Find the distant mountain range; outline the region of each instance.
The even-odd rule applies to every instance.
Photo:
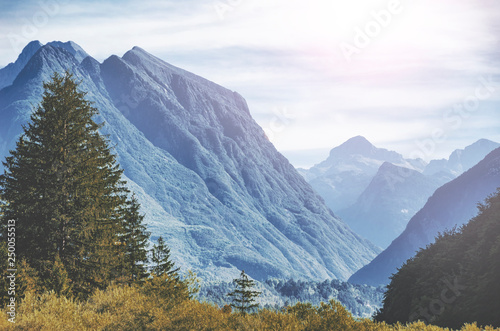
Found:
[[[330,156],[324,161],[308,170],[299,169],[299,171],[320,195],[324,198],[327,205],[357,233],[383,248],[388,247],[395,238],[402,233],[411,217],[424,206],[427,200],[437,188],[455,178],[479,162],[490,152],[500,146],[498,143],[482,139],[462,150],[455,150],[448,159],[432,161],[428,164],[421,160],[404,159],[401,154],[376,147],[363,137],[358,136],[350,139],[330,152]]]
[[[17,61],[0,70],[0,157],[4,158],[14,146],[22,125],[28,121],[33,108],[41,99],[42,83],[49,80],[54,72],[72,72],[81,83],[81,89],[100,111],[98,122],[105,121],[102,134],[108,134],[129,185],[139,199],[153,240],[162,235],[170,246],[174,260],[183,270],[192,269],[204,280],[229,280],[238,275],[241,269],[255,279],[264,280],[269,277],[317,280],[332,279],[345,280],[354,272],[372,260],[380,250],[370,242],[360,237],[330,211],[324,202],[304,179],[267,139],[263,131],[252,118],[245,100],[237,93],[167,63],[135,46],[122,57],[113,55],[100,64],[75,43],[52,42],[44,45],[36,41],[26,46]],[[379,166],[369,165],[374,175]],[[368,178],[358,186],[362,190]]]
[[[453,152],[448,159],[432,160],[425,168],[423,172],[424,174],[429,176],[439,174],[450,175],[454,177],[457,177],[478,163],[489,153],[500,146],[500,144],[486,139],[482,139],[463,149],[458,149]]]
[[[374,260],[350,277],[349,282],[360,284],[380,285],[389,283],[389,277],[421,248],[425,248],[427,244],[432,243],[439,232],[443,232],[465,223],[477,214],[477,204],[483,201],[500,186],[500,148],[497,148],[476,165],[455,179],[439,188],[416,215],[412,217],[403,233],[393,241],[391,245],[378,256]]]
[[[386,162],[412,169],[424,170],[425,163],[421,160],[405,160],[402,155],[395,152],[375,147],[365,138],[358,136],[350,139],[341,145],[332,149],[327,159],[307,170],[300,169],[301,173],[317,192],[324,198],[327,205],[335,212],[349,207],[355,203],[357,199],[366,188],[375,175],[382,164]]]

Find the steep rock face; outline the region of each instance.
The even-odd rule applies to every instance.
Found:
[[[275,277],[315,279],[335,278],[344,279],[372,259],[378,251],[374,245],[356,235],[326,207],[323,201],[266,138],[262,130],[251,117],[245,100],[238,94],[162,61],[136,47],[122,57],[112,56],[101,64],[88,56],[82,59],[84,51],[74,43],[51,43],[37,50],[11,85],[0,91],[0,115],[2,119],[0,152],[3,158],[14,142],[32,110],[30,105],[40,100],[43,81],[48,80],[54,71],[72,71],[82,83],[81,87],[101,112],[99,121],[106,121],[103,133],[108,134],[132,190],[136,192],[143,209],[153,240],[160,235],[165,237],[178,264],[185,269],[190,267],[205,279],[232,279],[241,268],[256,279]]]
[[[500,185],[500,147],[489,154],[479,163],[457,178],[439,188],[432,196],[421,210],[411,219],[403,233],[393,241],[391,245],[366,266],[350,277],[349,282],[361,284],[380,285],[389,283],[389,277],[409,258],[413,256],[417,250],[424,247],[429,243],[433,242],[438,233],[465,223],[477,214],[477,204],[481,202],[489,195],[495,192]]]
[[[383,248],[387,248],[396,237],[402,233],[411,217],[422,208],[427,200],[437,188],[447,182],[448,178],[439,178],[432,176],[426,176],[415,170],[396,166],[386,161],[380,168],[366,189],[359,197],[354,205],[338,212],[339,216],[358,234]]]
[[[331,150],[329,157],[326,160],[306,171],[301,172],[315,190],[324,198],[327,205],[335,212],[349,207],[354,204],[359,196],[368,186],[380,167],[384,162],[388,162],[398,166],[418,170],[423,167],[423,163],[416,160],[405,160],[402,155],[392,151],[375,147],[364,137],[358,136],[350,139],[341,145]]]

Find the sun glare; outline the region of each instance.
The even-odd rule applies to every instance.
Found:
[[[480,14],[467,7],[469,3],[462,1],[453,2],[446,1],[438,4],[425,0],[414,2],[403,0],[375,0],[331,1],[315,0],[304,5],[297,2],[287,7],[290,11],[281,17],[288,20],[287,27],[295,37],[296,45],[299,51],[319,60],[316,65],[325,67],[336,72],[357,73],[362,74],[387,71],[395,75],[403,75],[434,66],[436,59],[462,55],[467,56],[486,46],[483,37],[486,27]]]

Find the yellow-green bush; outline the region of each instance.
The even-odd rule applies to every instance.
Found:
[[[196,301],[176,294],[168,300],[169,293],[152,295],[156,283],[153,282],[146,286],[136,286],[114,285],[103,291],[96,291],[87,301],[81,302],[63,297],[51,292],[40,295],[29,292],[17,309],[16,324],[7,321],[5,311],[0,321],[0,330],[204,330],[270,330],[283,331],[320,330],[391,331],[427,331],[450,330],[427,325],[419,321],[408,325],[387,325],[383,323],[376,323],[366,319],[361,320],[353,318],[351,314],[337,302],[333,301],[316,306],[300,303],[283,311],[261,310],[257,313],[251,314],[228,313],[213,305]],[[460,331],[477,331],[482,330],[493,331],[493,328],[482,329],[474,325],[466,325]]]

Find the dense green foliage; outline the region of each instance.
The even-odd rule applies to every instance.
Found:
[[[409,260],[393,275],[384,298],[384,304],[376,319],[390,323],[420,320],[437,325],[457,328],[467,322],[476,322],[480,325],[500,326],[500,190],[479,206],[479,214],[460,229],[447,232],[439,235],[434,243],[419,251],[414,258]]]
[[[129,198],[129,192],[121,178],[122,172],[108,146],[108,142],[97,130],[102,126],[92,120],[99,113],[87,100],[70,74],[61,75],[55,74],[52,80],[44,84],[43,100],[33,113],[30,120],[16,146],[4,163],[6,170],[0,178],[1,221],[0,225],[1,237],[8,238],[8,220],[15,220],[15,253],[18,260],[24,260],[33,270],[32,275],[41,289],[52,290],[59,294],[72,294],[79,297],[86,297],[96,289],[103,289],[114,281],[125,282],[142,279],[147,275],[145,268],[147,239],[138,204],[134,198]]]

